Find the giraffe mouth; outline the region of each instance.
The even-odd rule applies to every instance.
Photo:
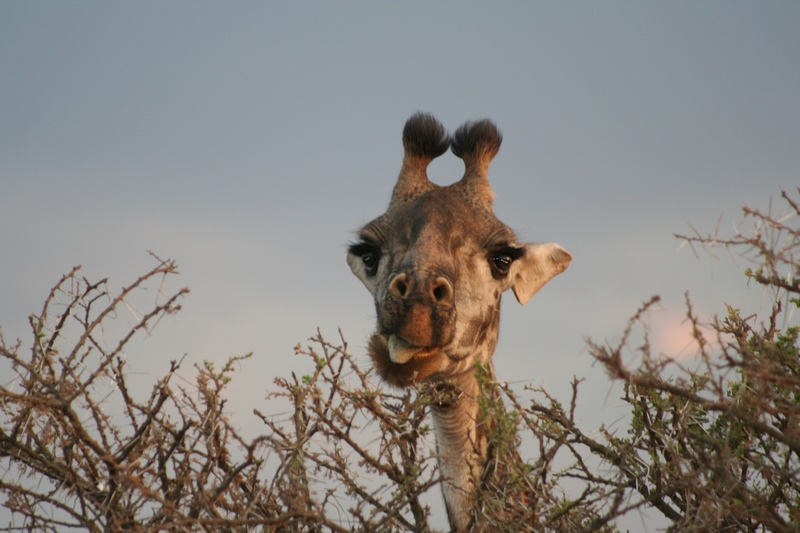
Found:
[[[403,338],[396,334],[391,334],[388,338],[387,347],[391,361],[397,364],[404,364],[415,357],[420,356],[430,355],[430,348],[421,347],[412,344]]]

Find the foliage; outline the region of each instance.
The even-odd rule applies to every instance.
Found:
[[[800,527],[800,359],[798,355],[798,329],[784,309],[800,305],[800,232],[798,203],[784,192],[783,196],[792,211],[780,218],[745,207],[745,223],[752,223],[752,231],[729,238],[708,235],[678,236],[690,244],[703,246],[712,253],[720,246],[739,253],[757,265],[745,274],[768,292],[773,303],[766,324],[757,324],[757,315],[747,316],[728,306],[726,316],[711,323],[716,338],[713,344],[705,339],[687,294],[687,321],[691,324],[698,351],[699,368],[695,371],[652,353],[647,341],[638,349],[642,361],[636,369],[622,363],[632,327],[658,299],[651,300],[635,315],[618,346],[589,345],[595,358],[603,364],[611,376],[625,383],[625,399],[632,407],[633,415],[628,437],[608,440],[614,452],[626,458],[627,482],[671,521],[671,531],[797,531]]]
[[[184,360],[174,361],[147,394],[132,384],[125,349],[140,332],[149,331],[163,317],[178,311],[186,288],[165,296],[165,280],[177,274],[175,262],[158,260],[156,268],[112,295],[105,280],[95,283],[80,277],[77,266],[52,288],[39,315],[30,317],[32,345],[26,354],[21,341],[9,344],[0,334],[0,356],[13,376],[0,387],[0,492],[11,518],[4,531],[431,531],[427,494],[441,484],[427,411],[442,389],[426,386],[400,393],[386,389],[348,353],[345,340],[330,344],[318,333],[307,347],[298,346],[296,352],[305,359],[305,373],[277,379],[269,400],[289,407],[282,417],[253,412],[261,427],[252,438],[233,425],[224,400],[235,368],[249,356],[235,357],[220,369],[209,363],[195,365],[191,381],[185,381]],[[773,304],[765,322],[732,307],[710,323],[716,338],[709,342],[687,296],[686,314],[699,350],[692,367],[651,351],[644,317],[659,298],[648,300],[632,318],[617,344],[588,343],[592,354],[621,385],[632,415],[626,435],[579,428],[575,419],[581,380],[574,380],[567,404],[537,388],[520,394],[482,374],[479,407],[488,421],[489,461],[478,484],[477,509],[491,531],[614,531],[617,518],[641,507],[661,514],[672,531],[795,531],[800,529],[800,333],[790,314],[800,303],[800,234],[797,202],[784,192],[783,199],[793,211],[781,219],[746,207],[744,221],[753,227],[728,239],[697,234],[680,238],[713,254],[722,246],[754,262],[746,277],[769,292]],[[155,285],[157,301],[129,327],[119,328],[117,313]],[[642,344],[632,339],[641,324],[646,328]]]

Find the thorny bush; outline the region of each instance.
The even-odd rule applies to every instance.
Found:
[[[0,490],[6,512],[2,530],[21,531],[430,531],[430,511],[423,496],[441,483],[426,409],[438,399],[434,389],[423,386],[406,393],[386,389],[348,353],[344,339],[330,344],[318,333],[307,347],[295,348],[305,359],[305,373],[277,379],[269,398],[289,405],[289,415],[275,416],[253,411],[264,428],[256,438],[247,438],[231,422],[224,400],[234,367],[249,356],[235,357],[219,370],[209,363],[195,365],[193,381],[184,381],[183,359],[174,361],[144,396],[132,384],[125,349],[141,330],[149,331],[165,315],[177,312],[186,289],[165,295],[165,280],[177,274],[175,262],[158,260],[157,267],[113,295],[106,284],[81,278],[77,266],[53,287],[40,314],[30,317],[32,341],[29,351],[0,337],[4,382],[0,391]],[[616,518],[642,507],[661,514],[670,531],[797,531],[800,527],[800,365],[797,327],[790,312],[800,304],[800,212],[796,199],[782,193],[790,212],[781,218],[745,207],[745,222],[753,226],[728,238],[698,234],[678,237],[711,253],[724,247],[753,262],[744,275],[769,292],[773,304],[765,323],[735,308],[709,322],[717,342],[708,342],[687,295],[686,314],[699,349],[692,369],[651,350],[644,317],[659,298],[646,302],[630,321],[618,344],[589,343],[591,353],[623,387],[624,399],[632,408],[628,433],[579,429],[575,418],[580,380],[575,379],[566,405],[540,388],[521,394],[484,377],[480,408],[491,415],[491,453],[476,503],[496,531],[614,531]],[[156,285],[156,303],[129,328],[112,327],[117,314],[136,294]],[[638,325],[645,329],[643,343],[633,341]],[[521,448],[524,434],[536,449]]]

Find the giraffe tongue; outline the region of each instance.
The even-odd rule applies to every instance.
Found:
[[[397,364],[405,364],[416,355],[424,351],[425,349],[411,344],[406,340],[395,334],[390,334],[388,341],[388,349],[391,360]]]

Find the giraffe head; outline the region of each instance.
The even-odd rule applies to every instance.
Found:
[[[511,288],[520,304],[525,304],[547,281],[567,268],[572,258],[571,254],[556,244],[519,243],[513,231],[493,215],[493,196],[488,179],[489,164],[498,151],[503,137],[490,120],[465,123],[459,128],[451,139],[442,125],[430,115],[418,113],[409,118],[403,132],[404,158],[387,212],[360,229],[358,241],[350,246],[347,259],[350,268],[373,295],[377,314],[377,327],[369,342],[369,353],[381,378],[393,386],[406,387],[416,382],[452,379],[472,371],[477,362],[488,364],[497,344],[501,294]],[[465,175],[456,183],[443,187],[429,182],[426,171],[429,163],[448,149],[465,162]]]

